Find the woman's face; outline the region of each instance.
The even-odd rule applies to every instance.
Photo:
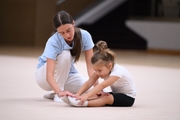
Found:
[[[57,28],[57,32],[60,33],[61,36],[68,42],[72,42],[72,41],[74,38],[74,25],[72,24],[63,24],[65,25],[61,25],[61,26]]]
[[[100,78],[104,78],[108,76],[109,75],[112,68],[112,63],[108,63],[107,65],[95,64],[92,65],[93,68],[95,72]]]

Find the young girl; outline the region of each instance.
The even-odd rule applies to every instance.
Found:
[[[87,79],[78,74],[78,72],[75,68],[73,63],[79,60],[81,52],[84,51],[88,74],[90,77],[93,73],[93,69],[90,60],[93,54],[93,50],[94,44],[92,40],[92,38],[88,31],[75,27],[75,23],[71,16],[71,15],[64,11],[59,11],[61,12],[56,13],[53,19],[53,24],[56,31],[48,40],[45,47],[43,54],[39,57],[36,74],[35,77],[37,84],[43,89],[48,91],[52,91],[53,89],[53,92],[44,96],[45,98],[54,99],[54,101],[61,102],[59,98],[65,95],[72,95],[72,93],[76,93],[85,82]],[[69,90],[67,91],[64,90]]]
[[[80,89],[74,97],[68,96],[64,96],[62,99],[63,101],[72,106],[87,106],[91,107],[108,106],[131,106],[134,104],[136,93],[135,85],[134,85],[132,76],[131,75],[128,70],[121,66],[117,64],[115,64],[115,53],[108,49],[106,42],[102,41],[99,41],[95,46],[97,50],[92,57],[91,60],[92,65],[94,70],[94,74],[91,76],[89,80],[85,82],[85,83]],[[100,96],[92,99],[92,97],[96,96],[99,92],[110,85],[112,92],[106,93],[101,93]],[[99,79],[97,78],[102,78],[105,80],[96,86],[90,91],[87,93],[83,93],[85,92]]]

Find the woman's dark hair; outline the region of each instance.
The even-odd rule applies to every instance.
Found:
[[[105,64],[109,62],[112,62],[114,66],[115,58],[116,56],[114,52],[109,49],[106,42],[104,41],[100,41],[98,42],[97,42],[94,48],[94,54],[91,59],[91,63],[94,64],[98,62],[100,59],[101,64]]]
[[[62,25],[67,24],[74,24],[74,22],[72,16],[68,13],[64,11],[59,11],[61,12],[56,13],[53,19],[53,25],[56,30],[58,30],[56,29]],[[74,27],[75,35],[74,33],[74,38],[73,42],[74,40],[74,45],[72,49],[70,51],[72,56],[75,57],[75,62],[79,60],[81,53],[81,39],[82,39],[81,35],[80,28]]]

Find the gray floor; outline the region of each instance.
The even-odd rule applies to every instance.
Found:
[[[114,50],[117,55],[117,62],[125,67],[132,73],[137,89],[137,95],[135,103],[133,107],[108,107],[86,108],[82,108],[70,107],[63,103],[56,103],[50,100],[45,99],[42,97],[46,92],[39,88],[36,83],[34,79],[34,74],[36,70],[37,58],[42,52],[42,48],[26,48],[6,47],[0,46],[0,120],[68,120],[120,120],[118,119],[127,120],[180,120],[180,56],[164,55],[150,54],[146,52],[140,51],[126,51]],[[82,75],[87,76],[84,59],[83,56],[76,65],[77,68]]]

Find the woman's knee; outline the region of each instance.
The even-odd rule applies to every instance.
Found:
[[[36,83],[37,83],[39,87],[47,91],[48,91],[52,90],[50,86],[46,80],[46,64],[44,65],[36,71],[35,76]]]
[[[44,89],[42,90],[51,91],[52,90],[50,86],[46,80],[43,76],[36,76],[35,81],[36,79],[36,82],[40,88]]]

